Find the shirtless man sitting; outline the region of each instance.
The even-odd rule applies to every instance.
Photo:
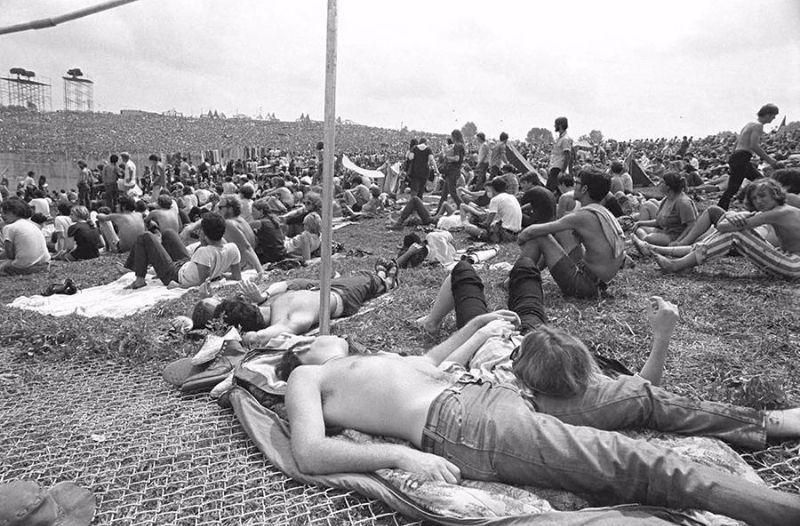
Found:
[[[730,173],[728,185],[718,203],[719,207],[727,210],[733,197],[739,190],[744,179],[754,180],[762,176],[751,163],[754,154],[773,167],[777,167],[777,161],[763,150],[759,143],[760,139],[764,132],[763,125],[772,122],[779,113],[778,107],[773,104],[766,104],[757,112],[757,121],[746,124],[740,133],[733,152],[728,161]]]
[[[135,212],[136,201],[131,197],[123,194],[118,197],[119,213],[105,214],[98,214],[97,219],[99,223],[99,228],[109,250],[115,252],[129,252],[140,235],[145,232],[145,225],[141,214]]]
[[[286,402],[291,428],[292,451],[300,471],[311,474],[369,472],[385,468],[403,469],[423,477],[457,484],[463,478],[549,487],[598,496],[604,504],[633,502],[676,508],[700,508],[758,525],[780,525],[800,522],[800,497],[765,488],[719,470],[697,464],[672,451],[612,432],[565,424],[557,418],[536,412],[509,384],[487,382],[468,374],[455,380],[436,366],[439,360],[459,352],[469,353],[493,337],[505,337],[510,327],[507,311],[478,315],[424,357],[405,358],[390,354],[349,357],[346,340],[330,336],[321,337],[306,351],[297,355],[301,364],[289,375]],[[326,436],[326,427],[338,427],[408,440],[414,447],[397,444],[355,444]],[[515,369],[530,366],[532,346],[521,346],[512,358]],[[797,436],[800,417],[792,410],[781,413],[786,427],[790,421]],[[559,349],[562,335],[550,328],[549,347]],[[753,423],[742,424],[744,434]],[[532,260],[525,267],[534,270]]]
[[[303,334],[318,325],[321,304],[318,280],[302,279],[272,283],[263,293],[254,282],[246,281],[240,284],[243,299],[223,299],[208,296],[196,304],[191,316],[193,328],[198,329],[203,327],[211,320],[221,316],[227,324],[240,327],[243,331],[242,342],[251,348],[265,347],[271,339],[282,333]],[[375,272],[362,271],[351,276],[331,280],[330,315],[332,319],[351,316],[357,312],[363,303],[396,287],[398,269],[393,261],[377,260]],[[205,286],[204,294],[209,295]]]
[[[600,203],[609,192],[610,180],[601,172],[592,168],[581,170],[574,182],[574,198],[581,203],[581,208],[554,221],[526,227],[518,236],[518,242],[521,246],[521,254],[538,262],[542,257],[562,292],[566,295],[578,298],[595,298],[618,272],[625,259],[623,231],[615,217]]]
[[[173,206],[174,201],[168,194],[162,194],[157,197],[157,201],[158,208],[150,211],[146,220],[147,224],[155,223],[161,232],[169,230],[179,233],[181,229],[181,223],[177,207]]]

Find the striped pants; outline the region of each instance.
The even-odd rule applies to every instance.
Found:
[[[726,255],[735,246],[739,253],[755,264],[760,269],[770,274],[778,275],[788,279],[800,279],[800,254],[793,254],[775,246],[769,242],[757,232],[751,229],[726,233],[715,232],[704,240],[694,245],[699,264],[709,259]]]

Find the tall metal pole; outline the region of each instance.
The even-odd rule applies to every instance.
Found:
[[[337,0],[328,0],[327,19],[326,74],[325,80],[324,137],[322,193],[321,263],[320,268],[320,321],[319,325],[321,334],[329,334],[330,326],[330,292],[332,265],[331,256],[332,234],[332,216],[334,161],[335,151],[335,102],[336,80],[337,46]]]
[[[62,23],[94,14],[106,10],[115,8],[135,1],[137,0],[109,0],[98,5],[74,11],[64,15],[41,19],[25,23],[4,27],[0,27],[0,35],[23,31],[33,29],[39,30],[55,26]]]

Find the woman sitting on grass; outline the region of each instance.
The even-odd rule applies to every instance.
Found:
[[[659,205],[654,218],[650,219],[640,219],[634,223],[634,235],[653,245],[665,246],[675,241],[680,241],[689,231],[697,219],[697,211],[693,201],[685,192],[686,184],[685,179],[678,173],[666,173],[658,187],[665,192],[665,196]]]
[[[669,259],[659,254],[655,255],[658,265],[666,272],[676,272],[696,266],[712,258],[726,255],[732,247],[762,270],[790,279],[800,278],[800,209],[786,204],[786,192],[774,179],[761,179],[748,186],[745,195],[745,205],[756,212],[727,212],[716,224],[716,232],[691,247],[683,247],[684,254],[673,253],[682,256],[675,259]],[[754,229],[763,225],[771,225],[774,230],[777,245],[771,243]]]
[[[70,219],[74,222],[67,228],[67,237],[73,240],[74,249],[70,251],[64,251],[57,254],[53,259],[68,261],[84,260],[97,258],[99,255],[99,248],[101,244],[101,239],[99,231],[94,224],[90,223],[90,211],[84,206],[77,205],[73,207],[70,212]]]

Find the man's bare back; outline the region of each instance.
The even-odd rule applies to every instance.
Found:
[[[327,426],[353,429],[370,434],[390,436],[406,440],[420,448],[423,430],[431,403],[451,384],[451,377],[440,370],[424,357],[401,357],[392,353],[366,356],[349,356],[331,360],[320,366],[303,366],[297,369],[290,378],[291,382],[308,381],[308,376],[315,375],[322,397],[322,405],[324,420]]]
[[[145,226],[141,215],[135,212],[126,212],[124,213],[115,213],[104,216],[109,220],[117,227],[119,240],[117,250],[121,252],[126,252],[130,250],[138,237],[145,232]]]
[[[162,231],[172,230],[179,234],[181,225],[178,214],[172,210],[161,209],[157,209],[150,212],[147,219],[154,221],[158,224],[160,230]]]
[[[608,242],[605,236],[599,219],[592,213],[583,209],[573,212],[576,221],[573,230],[575,237],[585,248],[584,259],[586,266],[602,281],[610,281],[618,272],[625,257],[624,253],[615,259],[613,252],[613,248]]]
[[[759,155],[759,142],[760,138],[763,133],[763,124],[756,122],[752,122],[745,125],[739,134],[734,151],[748,151],[754,155]]]

